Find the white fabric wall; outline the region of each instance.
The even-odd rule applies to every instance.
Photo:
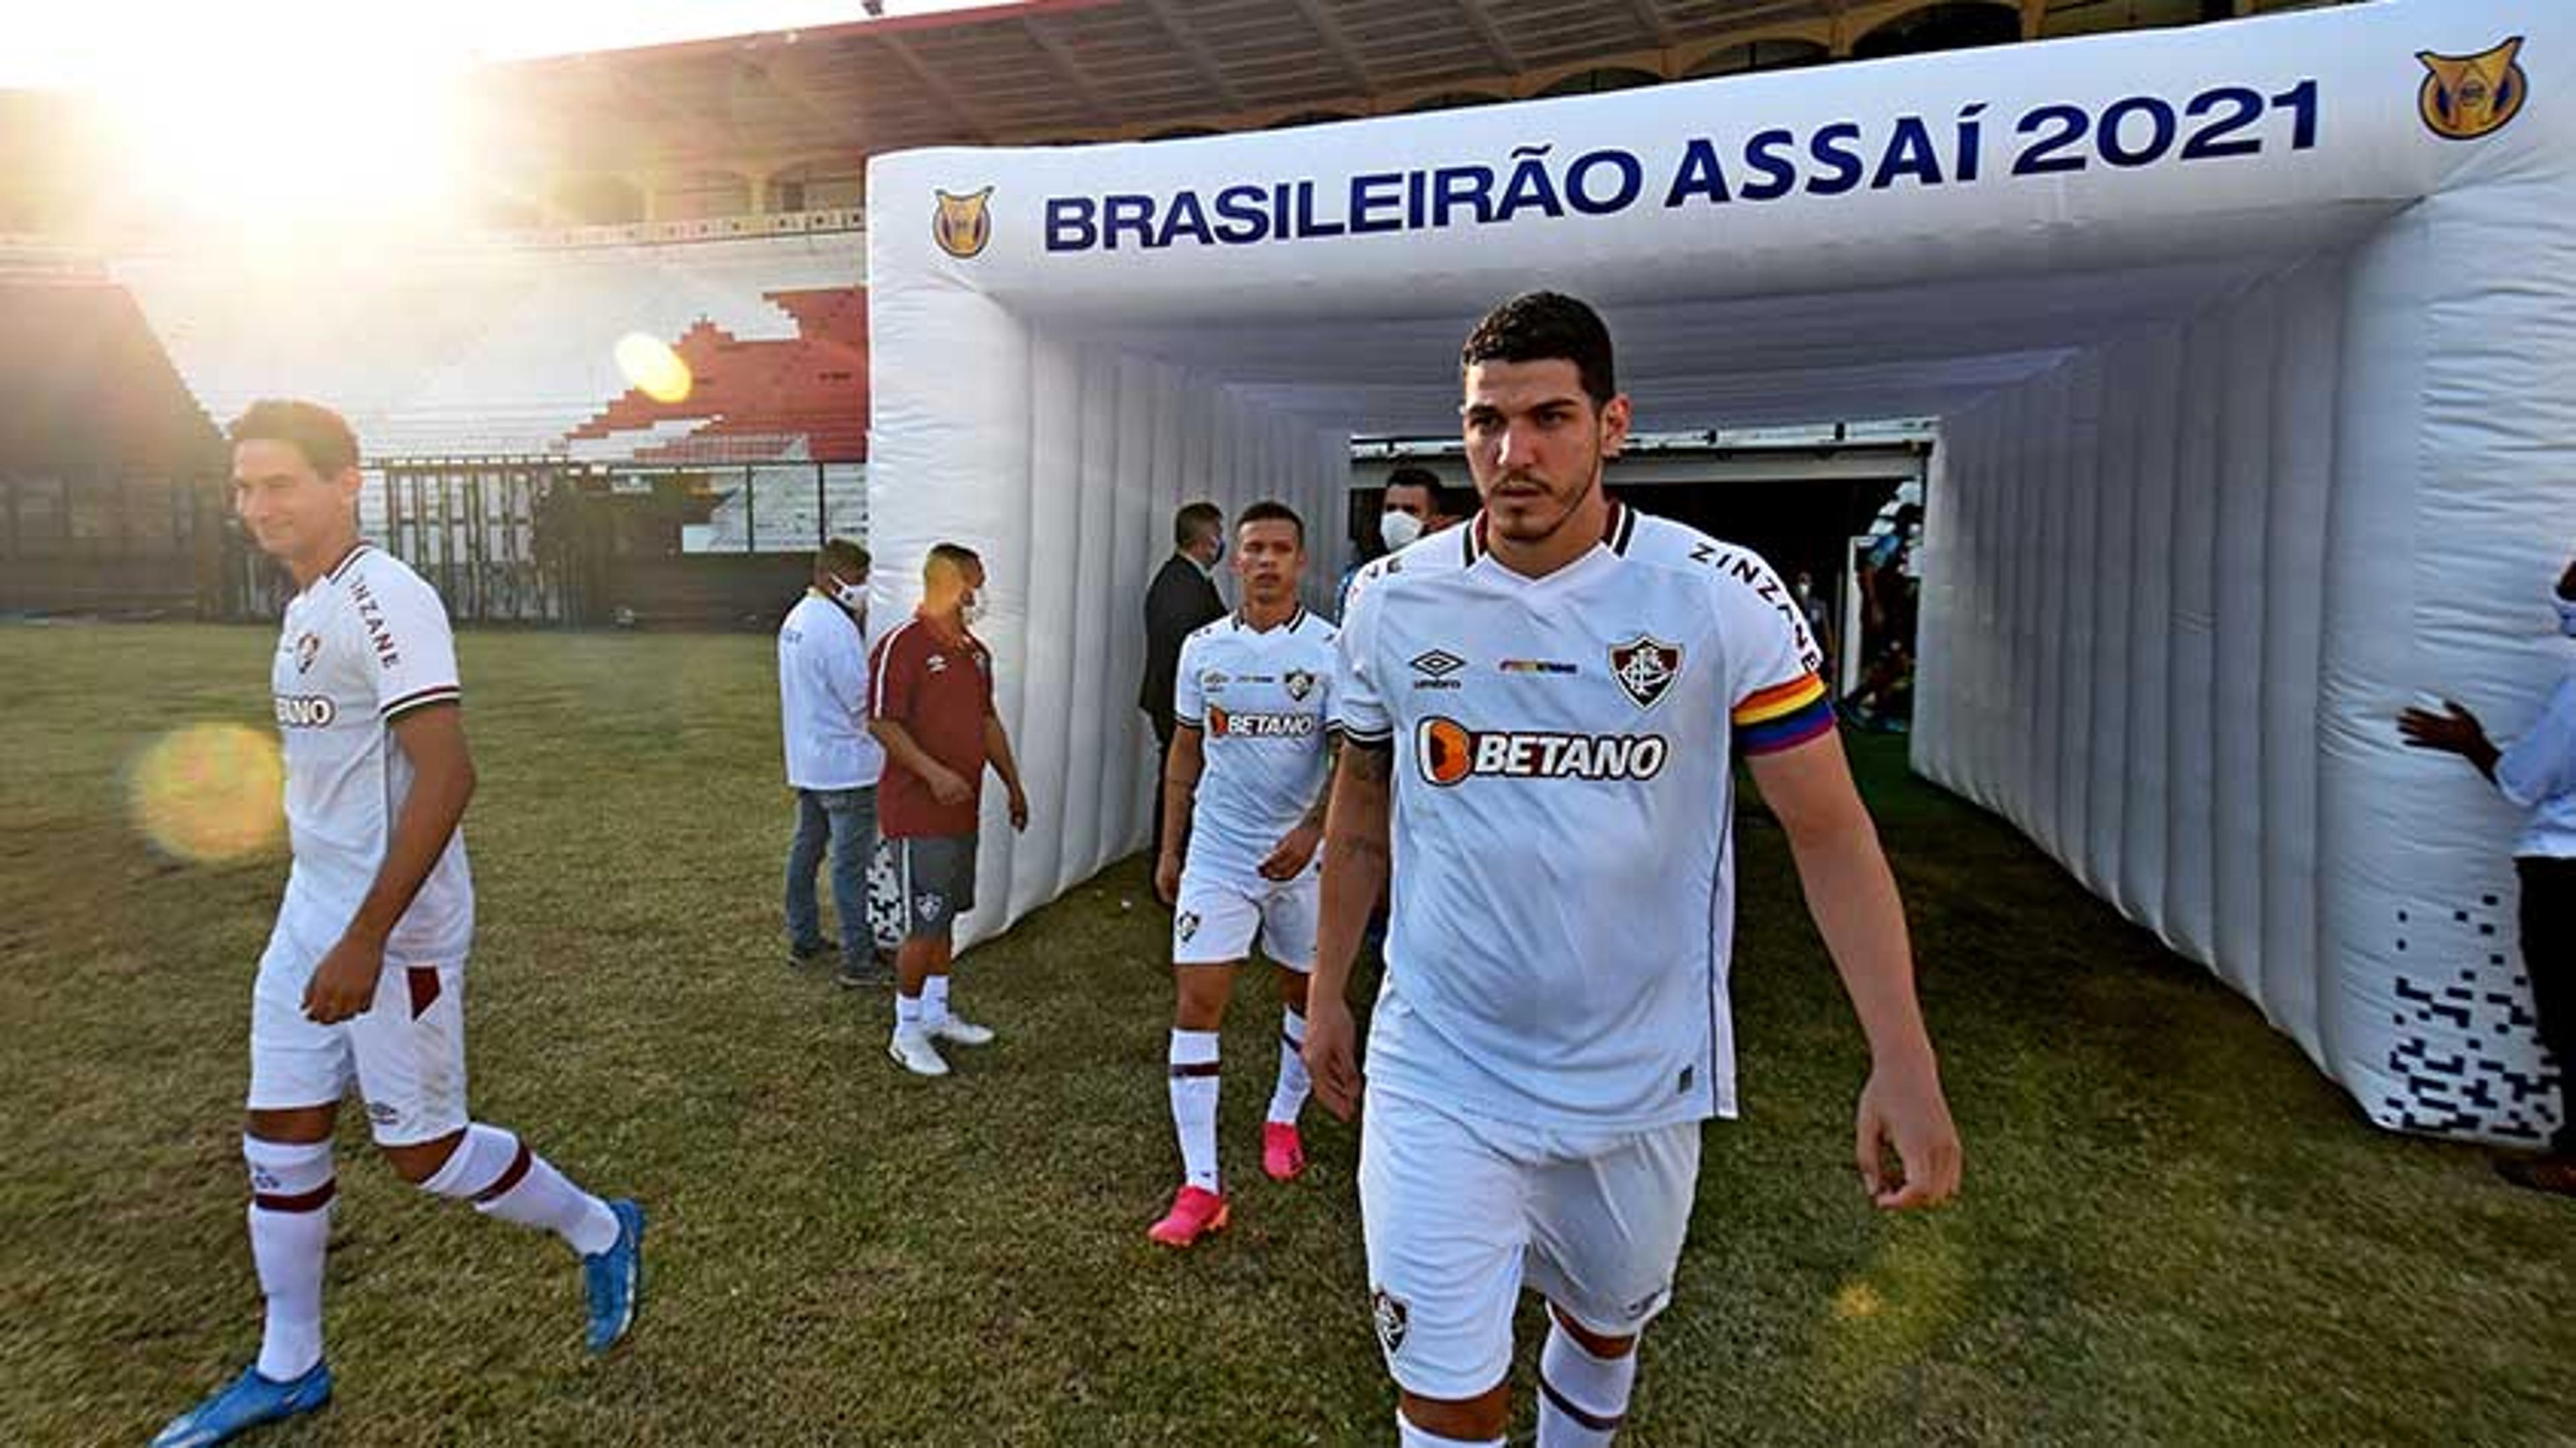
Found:
[[[2007,817],[2108,901],[2253,1000],[2383,1125],[2528,1142],[2556,1121],[2515,938],[2510,848],[2519,820],[2462,762],[2400,748],[2393,716],[2434,692],[2462,697],[2509,740],[2567,668],[2546,596],[2576,530],[2564,451],[2576,434],[2576,292],[2564,186],[2499,187],[2432,198],[2355,250],[2319,256],[2181,318],[2117,338],[1947,419],[1930,496],[1916,767]]]
[[[1025,322],[971,291],[880,292],[875,302],[892,326],[929,328],[980,359],[974,387],[932,371],[874,373],[871,487],[874,617],[898,619],[919,603],[921,566],[934,542],[955,541],[976,549],[986,564],[985,616],[977,630],[996,655],[996,703],[1009,731],[1031,804],[1031,828],[1015,836],[999,781],[988,776],[982,800],[979,903],[957,929],[961,947],[989,936],[1147,842],[1154,742],[1136,702],[1144,655],[1142,599],[1151,575],[1171,552],[1172,513],[1188,500],[1213,499],[1231,517],[1263,497],[1288,503],[1309,526],[1308,604],[1328,611],[1341,567],[1348,434],[1270,410],[1156,360]],[[1220,591],[1236,602],[1235,582],[1221,564]],[[935,490],[939,506],[923,508],[923,490]]]

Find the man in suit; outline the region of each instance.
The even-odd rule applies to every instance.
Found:
[[[1148,859],[1159,858],[1163,817],[1162,772],[1175,730],[1173,709],[1178,658],[1183,641],[1198,628],[1224,616],[1227,611],[1211,577],[1224,549],[1223,515],[1216,504],[1196,500],[1177,510],[1173,524],[1175,550],[1156,574],[1145,597],[1146,662],[1138,706],[1148,715],[1158,746],[1155,765],[1156,792],[1151,816],[1153,832]]]

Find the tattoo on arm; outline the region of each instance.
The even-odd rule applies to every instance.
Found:
[[[1327,739],[1327,768],[1321,785],[1314,800],[1300,822],[1300,827],[1312,827],[1320,831],[1326,820],[1333,788],[1333,776],[1339,765],[1341,750],[1340,740],[1336,737]]]
[[[1367,744],[1351,743],[1344,748],[1342,767],[1348,769],[1360,782],[1383,786],[1392,779],[1392,746],[1388,743]]]

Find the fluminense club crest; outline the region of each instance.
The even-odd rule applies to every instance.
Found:
[[[1641,709],[1651,709],[1665,693],[1681,667],[1682,651],[1679,646],[1665,643],[1642,633],[1628,644],[1613,646],[1609,651],[1612,677]]]

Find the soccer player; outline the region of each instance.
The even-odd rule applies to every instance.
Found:
[[[1371,1028],[1359,1184],[1376,1329],[1400,1393],[1399,1436],[1404,1445],[1498,1444],[1508,1416],[1512,1307],[1524,1281],[1550,1301],[1551,1328],[1540,1358],[1539,1442],[1549,1448],[1608,1444],[1631,1398],[1639,1333],[1667,1303],[1694,1196],[1701,1120],[1736,1110],[1726,984],[1733,922],[1733,763],[1739,753],[1787,836],[1810,907],[1866,1032],[1874,1063],[1857,1110],[1856,1159],[1863,1184],[1882,1208],[1929,1206],[1955,1191],[1962,1159],[1916,999],[1902,905],[1842,755],[1813,645],[1789,592],[1754,555],[1606,499],[1602,474],[1630,425],[1605,326],[1583,302],[1542,292],[1506,302],[1477,326],[1462,350],[1463,440],[1484,510],[1467,526],[1428,537],[1364,571],[1341,631],[1335,711],[1344,739],[1330,807],[1306,1055],[1319,1099],[1347,1118],[1362,1092],[1345,987],[1366,915],[1393,869],[1388,965]]]
[[[981,780],[988,763],[1006,784],[1011,828],[1025,830],[1029,810],[1004,727],[993,706],[992,654],[972,632],[986,575],[978,555],[963,546],[943,542],[932,547],[924,566],[924,597],[915,615],[880,638],[872,658],[871,730],[885,749],[887,761],[880,788],[881,830],[892,844],[903,901],[904,937],[898,952],[896,1020],[888,1055],[919,1076],[944,1076],[949,1069],[934,1042],[987,1045],[995,1033],[952,1013],[949,994],[954,916],[974,906]]]
[[[579,1256],[587,1283],[589,1349],[603,1353],[630,1331],[641,1294],[643,1213],[631,1199],[606,1203],[576,1186],[514,1134],[467,1116],[463,998],[474,905],[460,821],[474,786],[449,623],[438,595],[406,565],[360,540],[354,508],[361,484],[356,440],[342,417],[312,402],[260,401],[233,424],[235,509],[259,547],[284,565],[298,589],[286,606],[271,679],[282,742],[292,869],[253,992],[246,1154],[252,1193],[247,1229],[267,1311],[257,1363],[160,1433],[155,1448],[196,1448],[324,1405],[334,1386],[323,1352],[322,1290],[335,1178],[331,1143],[339,1101],[356,1084],[378,1147],[403,1180],[502,1220],[555,1233]]]
[[[1156,893],[1175,907],[1173,947],[1177,1000],[1169,1053],[1169,1095],[1185,1176],[1167,1214],[1148,1230],[1152,1241],[1180,1248],[1227,1224],[1230,1210],[1219,1172],[1215,1123],[1219,1092],[1220,1027],[1238,968],[1249,957],[1256,932],[1276,971],[1283,1008],[1282,1055],[1263,1131],[1263,1169],[1274,1181],[1294,1180],[1306,1165],[1297,1123],[1309,1089],[1303,1062],[1305,978],[1313,960],[1319,877],[1313,867],[1322,831],[1334,630],[1299,604],[1305,558],[1302,520],[1288,507],[1267,500],[1247,508],[1238,519],[1233,557],[1244,605],[1237,612],[1191,633],[1181,648],[1175,687],[1175,729],[1164,790],[1167,818],[1156,870]]]

